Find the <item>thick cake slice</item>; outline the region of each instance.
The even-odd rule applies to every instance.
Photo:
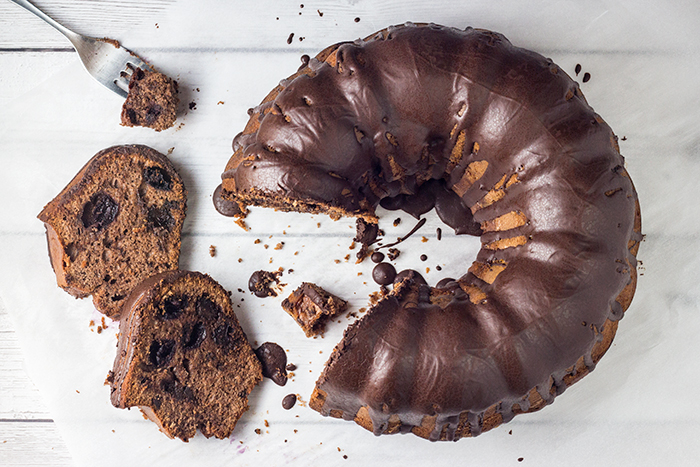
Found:
[[[194,436],[198,428],[207,437],[227,438],[231,434],[239,418],[248,408],[247,397],[253,388],[262,378],[261,366],[235,316],[228,293],[209,276],[198,272],[170,271],[149,278],[135,289],[126,303],[120,329],[117,357],[109,377],[112,404],[119,408],[138,406],[169,438],[177,437],[185,441]]]
[[[95,155],[74,178],[42,211],[38,217],[45,224],[51,262],[59,285],[74,297],[83,298],[91,294],[96,308],[111,318],[118,320],[125,300],[135,285],[153,274],[177,268],[180,250],[180,236],[186,210],[186,189],[179,175],[169,160],[163,155],[148,147],[139,145],[109,147]]]

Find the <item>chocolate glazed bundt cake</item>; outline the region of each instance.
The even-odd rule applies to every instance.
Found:
[[[181,244],[181,233],[186,211],[187,192],[181,178],[168,158],[151,148],[141,145],[126,145],[111,147],[98,152],[73,179],[37,216],[45,225],[51,263],[57,278],[58,285],[75,297],[82,298],[92,294],[95,307],[110,318],[118,320],[126,297],[139,282],[153,274],[177,268]]]
[[[549,59],[512,45],[503,35],[483,30],[407,24],[381,31],[365,39],[331,46],[274,89],[253,112],[245,130],[234,139],[234,153],[227,165],[219,192],[243,217],[249,204],[285,210],[328,213],[331,217],[354,216],[376,222],[375,208],[379,204],[419,214],[434,207],[443,221],[460,233],[479,235],[482,248],[464,276],[430,288],[416,272],[401,273],[393,291],[346,331],[317,382],[309,405],[324,415],[353,420],[376,434],[408,432],[433,440],[451,440],[478,435],[522,413],[538,410],[591,370],[610,345],[620,319],[630,303],[636,286],[636,254],[642,234],[638,200],[612,129],[589,107],[577,84]]]

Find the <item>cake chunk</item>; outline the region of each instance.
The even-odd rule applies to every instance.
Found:
[[[118,350],[113,369],[108,377],[111,387],[111,403],[118,408],[138,406],[167,436],[185,441],[193,437],[198,428],[205,437],[214,436],[221,439],[230,436],[239,418],[248,408],[247,396],[262,379],[261,365],[254,353],[234,313],[228,292],[209,276],[201,273],[177,270],[159,274],[146,280],[133,291],[126,304],[124,317],[120,323]]]
[[[347,302],[332,294],[312,283],[304,282],[301,286],[294,291],[290,296],[283,301],[282,306],[286,312],[292,316],[303,329],[307,337],[316,335],[324,331],[326,322],[331,318],[343,312],[347,306]]]
[[[151,128],[160,131],[172,127],[175,121],[179,102],[177,82],[163,74],[153,71],[137,68],[133,73],[129,82],[129,91],[122,108],[121,119],[121,125],[130,127],[139,126]]]
[[[153,274],[177,268],[181,244],[180,235],[185,216],[187,192],[181,178],[170,161],[163,155],[148,147],[139,145],[111,147],[97,153],[72,180],[37,216],[45,224],[50,258],[59,286],[75,297],[82,298],[92,294],[95,307],[110,318],[118,320],[125,300],[135,285]]]

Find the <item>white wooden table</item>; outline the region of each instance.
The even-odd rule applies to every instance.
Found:
[[[236,2],[157,0],[140,1],[36,0],[36,4],[67,26],[85,34],[116,39],[180,81],[184,105],[197,104],[178,120],[177,128],[160,133],[118,126],[120,100],[96,84],[82,69],[68,41],[49,26],[7,0],[0,0],[0,401],[0,465],[157,465],[190,464],[394,465],[420,463],[480,465],[697,465],[699,458],[700,313],[700,209],[697,197],[700,157],[700,8],[696,2],[573,1],[527,4],[520,2],[317,0]],[[481,27],[502,32],[514,43],[549,56],[572,76],[577,62],[593,77],[581,86],[588,100],[624,140],[620,144],[640,196],[646,240],[641,246],[638,293],[607,356],[593,373],[540,413],[521,417],[476,439],[432,444],[411,436],[374,437],[352,423],[323,418],[300,404],[288,413],[279,409],[282,396],[294,391],[307,400],[315,380],[349,318],[330,327],[324,339],[308,339],[279,308],[279,299],[258,300],[241,291],[253,269],[285,267],[296,271],[283,277],[289,293],[302,280],[312,280],[350,299],[353,312],[365,306],[372,290],[369,261],[359,265],[344,261],[354,231],[352,221],[333,222],[322,217],[254,211],[246,233],[213,211],[210,195],[229,156],[231,140],[247,121],[246,109],[257,104],[278,81],[297,70],[302,53],[312,55],[331,43],[365,36],[388,25],[409,21]],[[75,301],[57,288],[47,258],[42,226],[35,216],[95,152],[112,144],[142,143],[171,154],[190,190],[188,218],[184,231],[181,267],[209,272],[231,291],[242,323],[251,341],[280,341],[300,370],[284,389],[266,380],[251,396],[251,409],[241,420],[231,440],[194,439],[187,445],[166,439],[137,413],[112,408],[102,381],[113,360],[114,328],[98,335],[90,300]],[[446,233],[439,244],[434,234],[439,221],[431,215],[421,233],[429,242],[406,243],[396,268],[425,267],[417,256],[427,251],[431,262],[428,282],[461,275],[479,246]],[[392,212],[382,222],[389,238],[406,233],[415,220]],[[217,257],[208,256],[209,245],[217,245]],[[396,228],[390,222],[398,216],[404,221]],[[280,240],[286,243],[281,251],[272,250]]]

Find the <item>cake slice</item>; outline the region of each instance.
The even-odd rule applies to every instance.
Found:
[[[181,178],[170,161],[163,155],[148,147],[139,145],[110,147],[97,153],[73,179],[37,216],[45,225],[51,261],[59,286],[75,297],[83,298],[91,294],[96,308],[110,318],[118,320],[125,300],[135,285],[153,274],[177,268],[181,244],[180,237],[186,210],[186,190]]]
[[[146,280],[133,291],[125,305],[124,316],[120,324],[118,350],[113,369],[108,378],[111,388],[111,402],[115,407],[122,408],[137,406],[168,436],[186,441],[196,434],[198,428],[205,437],[227,438],[231,434],[239,418],[248,408],[247,397],[253,388],[262,378],[261,366],[235,316],[228,293],[209,276],[201,273],[177,270],[159,274]]]
[[[177,82],[162,73],[137,68],[133,73],[129,82],[129,91],[121,112],[121,125],[130,127],[139,126],[147,127],[159,131],[172,127],[176,119],[179,100]]]

